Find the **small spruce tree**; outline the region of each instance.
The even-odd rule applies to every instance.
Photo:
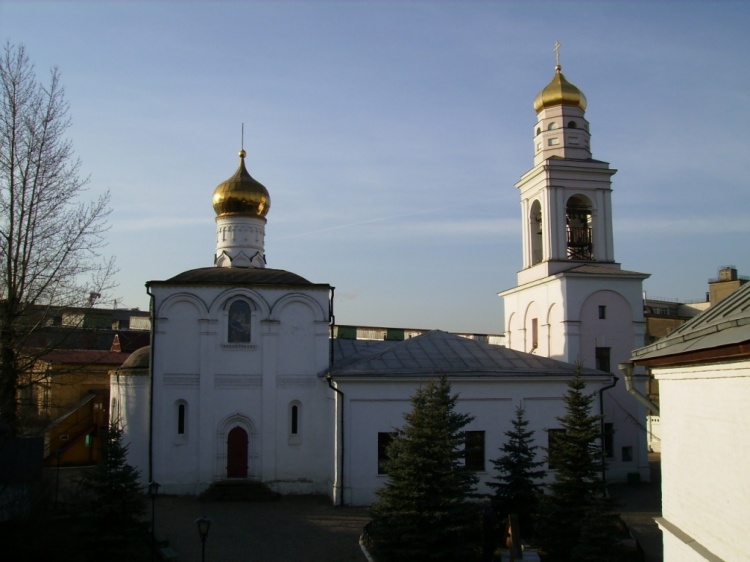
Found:
[[[537,530],[537,541],[545,554],[544,560],[554,562],[572,560],[577,553],[596,556],[600,553],[613,551],[617,541],[611,515],[611,506],[606,498],[605,487],[601,477],[602,451],[599,445],[601,416],[591,414],[594,396],[585,392],[585,383],[581,376],[580,364],[569,384],[565,398],[566,414],[558,419],[564,431],[555,442],[555,451],[548,451],[548,456],[554,456],[555,477],[549,488],[549,494],[543,498]],[[601,560],[615,560],[606,556]]]
[[[388,448],[388,458],[385,468],[389,478],[387,484],[375,492],[379,499],[372,505],[373,525],[372,535],[378,561],[443,561],[457,562],[476,559],[480,518],[477,506],[468,500],[475,497],[476,475],[465,468],[463,463],[465,438],[462,430],[474,417],[454,411],[459,395],[452,395],[448,379],[444,376],[419,388],[411,400],[412,410],[404,415],[405,426],[395,434]]]
[[[533,444],[534,432],[527,429],[529,422],[525,418],[525,410],[519,406],[515,411],[516,415],[512,422],[513,428],[505,433],[507,440],[499,449],[504,453],[500,458],[491,460],[497,472],[494,480],[487,483],[494,491],[491,497],[492,508],[501,521],[505,521],[510,513],[519,515],[521,534],[526,540],[534,535],[534,519],[538,512],[539,498],[542,491],[538,481],[546,476],[546,471],[540,468],[545,462],[534,460],[539,447]]]
[[[139,480],[139,470],[126,463],[127,445],[122,444],[122,431],[116,422],[112,422],[103,437],[100,461],[93,472],[82,479],[81,483],[84,493],[80,501],[79,510],[85,532],[82,541],[91,560],[97,559],[98,554],[105,553],[109,560],[136,560],[141,557],[144,547],[148,545],[147,536],[147,529],[142,520],[145,507],[145,498]]]

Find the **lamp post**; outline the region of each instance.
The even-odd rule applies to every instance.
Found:
[[[195,520],[202,543],[202,552],[201,561],[205,562],[205,549],[206,541],[211,523],[211,520],[203,516]]]
[[[155,528],[155,502],[157,497],[160,484],[152,480],[148,485],[148,494],[151,499],[151,505],[152,509],[151,516],[151,561],[155,560],[156,541]]]

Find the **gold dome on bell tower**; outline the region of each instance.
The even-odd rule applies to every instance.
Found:
[[[542,109],[558,105],[565,105],[576,106],[583,110],[587,108],[587,101],[585,96],[581,90],[567,80],[561,72],[561,67],[559,64],[555,67],[556,73],[552,80],[536,97],[534,101],[534,109],[538,114]]]
[[[243,149],[239,152],[240,164],[235,174],[217,186],[213,194],[213,207],[217,217],[236,216],[265,217],[270,209],[270,198],[268,190],[248,173],[244,160],[247,152]]]

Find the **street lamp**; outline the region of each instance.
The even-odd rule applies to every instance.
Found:
[[[205,549],[206,541],[209,530],[211,524],[211,520],[203,516],[195,520],[202,543],[202,556],[201,558],[202,562],[205,562]]]
[[[155,528],[155,502],[157,497],[160,484],[152,480],[148,485],[148,495],[150,496],[151,500],[152,513],[151,514],[151,561],[155,560],[156,541]]]

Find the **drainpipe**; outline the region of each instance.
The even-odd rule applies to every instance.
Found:
[[[146,284],[147,293],[150,297],[151,326],[149,367],[150,385],[149,410],[149,425],[148,448],[148,482],[154,482],[153,467],[153,424],[154,402],[154,364],[155,318],[155,309],[154,296],[151,292],[148,284]]]
[[[604,390],[605,391],[615,387],[619,378],[613,375],[612,376],[612,383],[606,386],[602,387],[599,391],[600,426],[600,431],[602,448],[603,449],[605,441],[605,433],[603,397]],[[602,484],[606,486],[606,468],[605,451],[602,450],[601,467]]]
[[[326,376],[326,380],[330,388],[338,394],[341,403],[339,423],[340,431],[340,461],[338,469],[338,485],[340,489],[339,505],[344,506],[344,397],[344,393],[336,387],[331,373],[334,359],[334,338],[335,318],[333,306],[333,300],[335,288],[331,286],[329,308],[330,335],[329,338],[329,367]]]
[[[655,404],[646,396],[633,386],[633,378],[632,380],[635,365],[632,361],[625,363],[619,363],[618,368],[624,377],[627,392],[640,402],[655,415],[659,416],[659,407]]]
[[[334,382],[330,371],[326,376],[326,380],[330,388],[339,395],[341,403],[339,425],[340,429],[340,464],[338,481],[338,485],[340,488],[340,494],[339,505],[341,506],[345,505],[344,502],[344,422],[344,393],[334,386]]]

